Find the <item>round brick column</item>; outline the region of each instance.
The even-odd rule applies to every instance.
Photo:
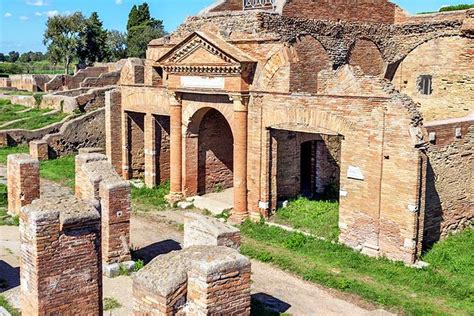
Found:
[[[247,129],[248,109],[245,100],[240,96],[230,96],[234,103],[234,120],[233,124],[234,140],[234,180],[233,178],[234,186],[234,207],[231,219],[234,222],[241,222],[248,218],[247,201],[247,139],[248,127]]]
[[[169,203],[173,204],[179,201],[183,198],[182,189],[182,113],[182,107],[180,95],[175,95],[170,96],[170,193],[166,198]]]

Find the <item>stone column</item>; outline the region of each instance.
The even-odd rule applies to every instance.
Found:
[[[183,198],[182,187],[182,104],[181,95],[177,94],[170,95],[170,172],[170,193],[166,198],[169,203],[173,204],[179,201]]]
[[[234,208],[231,220],[239,223],[248,218],[247,201],[247,144],[248,124],[247,120],[248,116],[248,99],[240,95],[233,95],[230,97],[233,102],[234,108],[234,120],[233,124],[234,140],[234,188]]]
[[[123,179],[128,180],[130,179],[130,171],[129,154],[130,149],[129,146],[130,120],[129,116],[127,112],[123,112],[121,121],[122,127],[122,175]]]
[[[155,187],[157,183],[156,174],[156,124],[154,116],[150,113],[145,114],[144,131],[144,140],[145,146],[144,150],[145,156],[145,185],[149,188]]]

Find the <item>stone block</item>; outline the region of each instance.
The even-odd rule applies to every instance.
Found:
[[[106,151],[102,148],[94,147],[86,147],[84,148],[80,148],[79,150],[79,154],[104,154],[105,152]]]
[[[232,248],[238,251],[240,250],[240,246],[241,238],[239,229],[231,225],[222,222],[215,218],[201,215],[194,213],[186,213],[184,224],[184,248],[200,245],[220,246],[224,246]]]
[[[39,160],[40,161],[48,160],[49,159],[48,152],[48,145],[46,141],[44,140],[35,140],[30,142],[29,147],[30,151],[30,155],[35,159]]]

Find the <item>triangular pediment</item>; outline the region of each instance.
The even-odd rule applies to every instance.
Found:
[[[216,35],[200,32],[194,32],[173,48],[161,58],[157,63],[168,66],[183,66],[181,65],[197,66],[201,65],[204,66],[208,65],[225,66],[238,66],[244,63],[252,63],[256,62],[252,58],[235,46],[228,43]]]

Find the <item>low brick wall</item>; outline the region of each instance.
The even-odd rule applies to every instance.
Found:
[[[9,78],[0,78],[0,88],[10,88],[11,86],[11,79]]]
[[[57,199],[40,199],[22,209],[20,217],[20,231],[21,249],[20,272],[21,287],[20,291],[21,310],[23,315],[102,315],[102,289],[100,243],[100,215],[96,208],[87,203],[71,198]]]
[[[120,71],[116,71],[112,72],[102,73],[99,77],[94,77],[86,78],[82,83],[81,81],[80,87],[103,87],[112,85],[116,85],[120,79]]]
[[[11,214],[16,216],[20,214],[20,211],[23,206],[31,204],[33,200],[38,199],[40,195],[39,161],[26,154],[15,154],[13,155],[9,155],[7,161],[7,171],[8,201],[8,212]]]
[[[472,225],[474,218],[474,185],[473,181],[474,159],[474,116],[464,118],[433,122],[425,124],[431,142],[427,151],[428,158],[426,192],[426,203],[423,244],[425,248],[430,246],[435,242],[451,233]]]
[[[240,254],[235,250],[227,247],[205,246],[194,246],[189,248],[157,257],[134,276],[133,285],[134,315],[250,315],[250,288],[251,266],[250,260]]]
[[[222,222],[215,218],[201,215],[194,213],[187,213],[184,222],[184,248],[200,245],[219,246],[223,246],[232,248],[238,251],[240,250],[240,244],[241,240],[240,231],[238,228]]]
[[[102,259],[104,264],[110,264],[123,262],[131,260],[129,247],[130,241],[130,229],[131,191],[129,183],[121,178],[108,161],[106,155],[91,153],[76,155],[76,197],[92,201],[94,203],[100,203],[100,208],[102,227]]]
[[[36,92],[45,91],[45,84],[52,79],[52,75],[22,75],[11,75],[10,78],[11,82],[11,86],[20,90],[26,90],[32,92]]]
[[[66,75],[58,75],[50,80],[45,85],[45,91],[58,91],[75,89],[80,88],[80,84],[87,78],[94,77],[98,77],[102,74],[108,72],[108,67],[89,67],[79,70],[74,76]]]

